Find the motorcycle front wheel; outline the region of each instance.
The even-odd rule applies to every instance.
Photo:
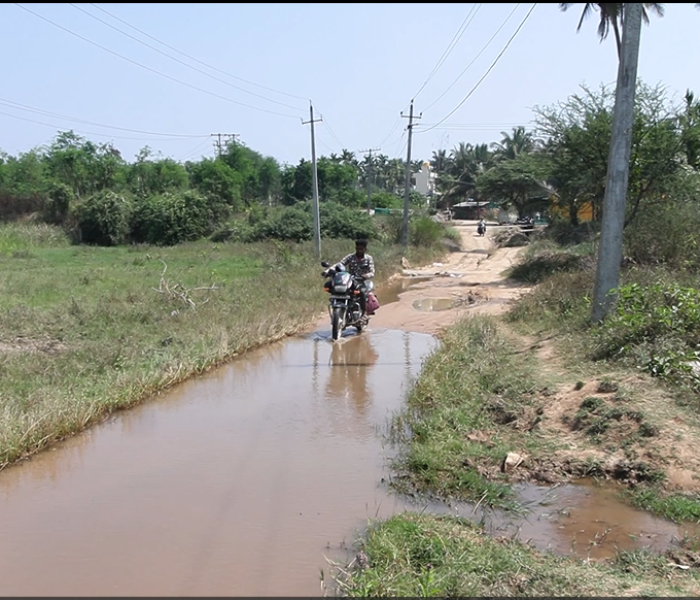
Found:
[[[343,309],[340,307],[334,307],[333,310],[331,320],[332,334],[332,338],[335,342],[339,339],[343,328]]]

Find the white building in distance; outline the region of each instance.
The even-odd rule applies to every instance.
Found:
[[[415,183],[414,186],[415,191],[429,198],[436,192],[437,184],[437,173],[432,172],[429,161],[424,161],[420,171],[412,174],[412,178]]]

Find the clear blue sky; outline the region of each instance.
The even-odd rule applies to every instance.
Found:
[[[594,13],[576,33],[583,3],[562,12],[556,3],[544,4],[531,4],[356,3],[321,4],[169,3],[88,4],[2,3],[0,49],[4,59],[0,97],[0,148],[13,156],[50,142],[58,130],[72,129],[94,142],[112,141],[128,161],[145,145],[180,161],[214,155],[211,133],[236,133],[249,148],[291,165],[311,156],[309,119],[309,99],[323,121],[316,124],[318,156],[377,147],[389,157],[405,157],[406,119],[399,118],[415,97],[415,113],[424,113],[414,134],[412,159],[429,159],[435,149],[451,149],[460,142],[487,143],[501,140],[501,132],[532,123],[534,106],[550,106],[580,91],[581,83],[593,88],[616,81],[617,58],[612,35],[601,44],[597,36],[598,13]],[[670,96],[680,100],[687,88],[700,95],[700,11],[692,4],[666,3],[664,18],[652,14],[642,31],[639,76],[645,83],[665,85]],[[480,84],[481,80],[524,20],[523,26]],[[468,96],[459,109],[443,121]]]

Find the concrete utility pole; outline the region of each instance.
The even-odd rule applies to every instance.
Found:
[[[623,18],[622,46],[618,71],[606,181],[601,228],[591,320],[598,323],[604,320],[618,299],[611,292],[619,286],[623,237],[629,174],[629,165],[634,115],[634,108],[643,8],[642,3],[624,3]]]
[[[209,136],[216,138],[214,142],[214,146],[217,150],[217,156],[221,157],[223,150],[223,146],[233,139],[235,140],[241,134],[232,134],[214,133]],[[226,142],[222,143],[222,138],[224,138]]]
[[[370,215],[371,213],[370,198],[371,200],[371,185],[372,163],[372,151],[378,151],[382,148],[378,147],[376,148],[370,148],[366,150],[360,150],[359,152],[363,153],[367,152],[369,153],[368,160],[367,186],[367,214]]]
[[[410,111],[408,117],[401,112],[401,117],[409,119],[408,129],[407,152],[406,167],[405,190],[403,215],[402,232],[401,236],[403,245],[408,246],[409,201],[410,197],[411,169],[411,154],[412,136],[413,122],[414,118],[420,119],[422,116],[422,112],[419,116],[414,117],[413,106],[413,100],[411,100],[410,107]]]
[[[313,197],[314,234],[315,249],[318,258],[321,258],[320,241],[320,221],[317,172],[317,166],[315,146],[315,141],[314,122],[322,122],[322,118],[314,120],[313,106],[310,101],[310,121],[302,121],[302,125],[311,124],[311,140],[312,162]]]

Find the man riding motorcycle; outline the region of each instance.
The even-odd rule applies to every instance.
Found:
[[[366,253],[368,241],[362,238],[355,241],[355,252],[347,255],[340,261],[352,275],[360,279],[363,283],[360,296],[360,303],[363,313],[366,313],[368,289],[364,282],[372,279],[375,274],[375,269],[373,257]]]

